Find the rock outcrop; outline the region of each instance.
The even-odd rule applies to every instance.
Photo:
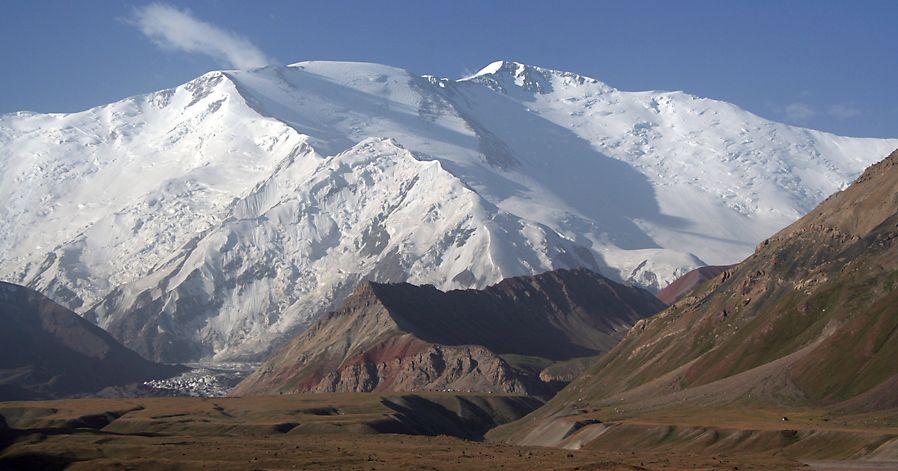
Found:
[[[720,265],[716,266],[706,266],[697,268],[678,278],[670,284],[656,293],[656,296],[663,302],[669,305],[673,304],[685,296],[690,292],[702,284],[726,271],[734,267],[734,265]]]
[[[445,346],[417,341],[414,349],[419,351],[406,357],[380,358],[369,353],[360,354],[341,365],[341,369],[328,374],[313,388],[312,392],[343,392],[380,390],[409,391],[421,390],[476,391],[526,394],[543,389],[537,384],[533,384],[532,378],[523,377],[498,355],[481,346]]]
[[[450,390],[550,395],[558,383],[541,381],[538,373],[549,364],[574,358],[594,356],[610,349],[633,323],[665,307],[646,290],[621,285],[585,269],[556,271],[531,277],[512,278],[482,290],[440,291],[431,286],[363,282],[340,309],[323,317],[268,360],[232,392],[236,395],[312,392]]]

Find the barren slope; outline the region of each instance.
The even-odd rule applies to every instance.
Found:
[[[96,392],[108,386],[116,386],[174,375],[181,371],[180,367],[162,365],[149,362],[122,346],[104,331],[42,295],[27,288],[0,282],[0,400],[52,398]]]
[[[585,269],[556,271],[532,277],[513,278],[480,291],[472,290],[440,291],[432,286],[392,285],[364,282],[339,310],[325,316],[271,358],[235,389],[233,395],[290,393],[312,391],[403,391],[425,389],[455,389],[489,392],[544,394],[552,387],[538,379],[539,370],[555,361],[594,355],[609,350],[632,323],[663,308],[663,304],[646,291],[617,284]]]
[[[576,416],[611,418],[641,417],[654,420],[665,417],[701,417],[712,421],[718,409],[738,406],[750,409],[819,409],[838,414],[880,411],[898,407],[893,388],[898,377],[898,364],[894,360],[898,345],[898,222],[898,151],[870,168],[849,188],[832,196],[805,217],[759,245],[754,255],[656,316],[637,323],[620,344],[540,411],[499,433],[503,437],[524,437],[530,430],[558,420],[570,421]]]

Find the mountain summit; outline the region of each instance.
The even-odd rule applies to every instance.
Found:
[[[732,263],[751,252],[757,243],[812,209],[824,197],[851,181],[869,164],[898,145],[898,140],[847,138],[767,121],[733,105],[677,92],[625,92],[575,74],[503,61],[463,80],[439,79],[373,63],[309,62],[244,71],[210,72],[182,86],[71,114],[11,114],[0,117],[0,257],[0,279],[26,285],[89,317],[146,357],[165,361],[257,359],[347,297],[361,279],[434,285],[439,289],[482,288],[507,277],[582,266],[656,291],[696,266]]]

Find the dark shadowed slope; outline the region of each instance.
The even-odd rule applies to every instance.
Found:
[[[180,367],[161,365],[146,361],[134,352],[122,346],[103,330],[35,291],[17,285],[0,282],[0,400],[50,398],[94,392],[106,387],[174,375],[181,371]]]
[[[715,409],[741,403],[743,408],[816,408],[835,413],[869,412],[898,407],[898,360],[898,176],[898,151],[868,169],[853,185],[827,199],[811,213],[759,245],[755,254],[656,316],[637,323],[620,344],[536,413],[496,435],[521,438],[542,426],[564,418],[569,421],[576,417],[644,417],[654,420],[660,416],[705,415]]]
[[[425,389],[455,389],[490,392],[545,393],[549,387],[537,377],[541,369],[557,361],[594,355],[609,350],[633,323],[665,307],[647,291],[618,284],[588,270],[557,270],[537,276],[512,278],[482,290],[461,290],[442,292],[431,286],[363,282],[339,310],[323,317],[272,357],[235,389],[234,394],[268,394],[316,391],[401,391]]]
[[[676,302],[704,283],[729,269],[734,267],[734,265],[723,265],[721,266],[706,266],[697,268],[678,278],[670,284],[656,293],[656,297],[668,305]]]

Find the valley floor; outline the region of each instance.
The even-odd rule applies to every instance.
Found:
[[[807,468],[803,461],[772,450],[764,452],[714,449],[691,446],[660,446],[649,438],[657,432],[655,424],[622,421],[617,427],[629,427],[631,432],[641,427],[652,431],[637,439],[631,434],[622,434],[618,447],[605,439],[579,450],[504,445],[480,440],[487,426],[514,418],[539,405],[528,398],[496,395],[430,393],[400,396],[372,394],[331,394],[230,398],[194,398],[89,399],[0,403],[0,412],[10,429],[0,429],[0,470],[15,469],[197,469],[235,470],[256,469],[386,470],[390,469],[471,470],[532,469],[596,470],[683,469],[726,470]],[[812,467],[819,469],[888,469],[888,463],[826,461],[824,455]]]
[[[472,442],[446,436],[432,437],[396,435],[344,435],[268,436],[246,437],[232,435],[222,436],[170,435],[157,437],[111,436],[101,433],[81,433],[62,436],[51,436],[39,443],[33,438],[8,450],[0,460],[12,469],[51,469],[94,470],[117,469],[142,470],[187,469],[242,470],[465,470],[597,470],[686,469],[711,470],[740,469],[790,469],[800,467],[797,462],[769,457],[754,457],[737,459],[654,453],[641,454],[598,452],[571,452],[553,448],[519,447]]]

